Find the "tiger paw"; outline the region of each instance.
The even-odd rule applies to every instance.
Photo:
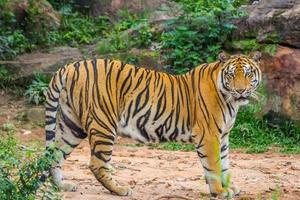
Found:
[[[132,194],[132,190],[130,188],[124,187],[116,187],[118,188],[114,189],[115,190],[110,192],[114,194],[115,194],[119,196],[131,196]]]
[[[241,191],[239,187],[234,185],[231,185],[229,188],[233,191],[233,195],[239,195]]]
[[[75,192],[76,191],[78,187],[77,184],[70,182],[64,182],[61,188],[62,189],[65,191],[71,192]]]
[[[233,190],[229,189],[225,190],[224,188],[224,191],[218,194],[212,194],[212,198],[211,196],[210,200],[218,200],[233,199],[231,198],[235,195],[234,194]]]

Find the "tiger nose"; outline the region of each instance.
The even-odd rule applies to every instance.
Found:
[[[246,89],[240,89],[236,90],[237,93],[242,94],[243,94]]]

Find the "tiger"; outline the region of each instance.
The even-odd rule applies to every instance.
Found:
[[[128,196],[133,194],[131,188],[120,185],[116,180],[112,178],[110,161],[112,157],[113,147],[118,135],[126,136],[145,144],[158,142],[171,141],[194,144],[198,156],[204,170],[206,182],[209,188],[210,196],[218,198],[227,198],[239,194],[240,190],[236,185],[227,183],[230,177],[229,166],[229,132],[233,128],[239,108],[247,104],[261,82],[261,74],[259,63],[261,56],[261,52],[255,52],[249,55],[239,54],[231,55],[221,51],[215,62],[202,64],[184,74],[174,75],[128,64],[117,60],[101,59],[82,60],[68,64],[58,70],[52,78],[46,94],[45,115],[46,149],[52,147],[56,158],[50,169],[50,175],[57,186],[68,191],[76,191],[76,184],[63,181],[61,168],[64,161],[79,144],[83,139],[88,138],[91,152],[89,167],[96,179],[108,190],[113,194],[121,196]]]

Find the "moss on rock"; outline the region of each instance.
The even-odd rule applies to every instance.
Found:
[[[236,40],[229,42],[226,44],[226,48],[227,48],[233,51],[240,51],[246,54],[247,54],[253,51],[260,51],[271,55],[274,56],[276,52],[277,48],[277,44],[261,44],[255,39],[244,39],[242,40]]]

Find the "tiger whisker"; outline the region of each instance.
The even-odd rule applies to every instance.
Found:
[[[227,100],[226,98],[225,101],[227,104],[232,98],[232,96],[228,96]]]
[[[260,97],[260,98],[264,97],[264,95],[256,91],[253,91],[252,94],[256,94],[255,95]]]
[[[250,97],[252,97],[254,100],[259,101],[261,98],[262,97],[255,93],[252,93]]]

